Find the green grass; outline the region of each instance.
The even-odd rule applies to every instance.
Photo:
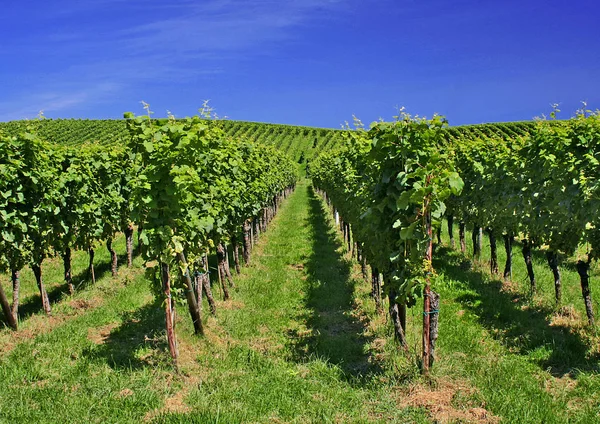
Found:
[[[153,385],[161,375],[165,378],[170,374],[170,366],[164,364],[163,341],[144,341],[146,336],[153,338],[160,336],[162,318],[158,309],[150,306],[153,300],[140,268],[141,263],[136,259],[136,269],[121,269],[119,278],[113,279],[109,272],[101,272],[96,285],[88,287],[71,298],[64,293],[54,306],[53,315],[50,319],[38,311],[24,320],[18,333],[6,329],[1,333],[2,347],[0,351],[0,388],[2,395],[0,406],[0,421],[9,423],[36,422],[131,422],[143,416],[149,408],[159,406],[163,388]],[[48,264],[47,280],[59,271]],[[78,254],[74,264],[81,269],[83,255]],[[23,277],[24,286],[36,284]],[[153,352],[148,358],[143,356],[145,352]]]
[[[132,422],[184,423],[287,422],[453,422],[486,421],[545,423],[600,422],[600,378],[598,374],[598,336],[586,326],[577,273],[567,264],[563,270],[563,304],[573,306],[559,311],[553,304],[553,280],[541,254],[535,260],[539,291],[531,298],[518,245],[514,252],[514,282],[508,285],[489,277],[485,263],[466,266],[464,256],[443,246],[436,248],[437,290],[442,294],[438,359],[429,378],[420,377],[416,363],[420,348],[421,306],[408,310],[409,356],[400,352],[394,342],[388,318],[377,313],[357,264],[348,258],[325,206],[304,181],[284,204],[275,220],[254,249],[252,263],[237,277],[232,302],[218,301],[217,317],[208,316],[208,305],[204,305],[206,337],[196,338],[185,307],[178,307],[177,331],[180,354],[180,373],[176,373],[169,363],[164,336],[163,310],[154,300],[138,259],[133,270],[121,269],[118,279],[111,278],[105,249],[98,249],[97,255],[101,276],[95,286],[85,283],[86,255],[79,252],[74,257],[74,272],[81,289],[72,297],[65,294],[60,261],[52,260],[45,266],[46,282],[54,290],[53,318],[43,315],[32,275],[22,275],[25,304],[32,304],[22,317],[20,332],[0,330],[0,423]],[[594,268],[592,293],[597,293],[598,269]],[[119,254],[124,252],[123,240],[118,241]],[[490,254],[485,246],[482,261]]]
[[[450,375],[467,379],[478,388],[487,408],[509,422],[555,423],[574,422],[600,422],[599,340],[595,329],[587,328],[578,276],[568,260],[562,270],[563,284],[563,308],[557,308],[554,301],[553,276],[540,252],[533,259],[539,291],[532,297],[519,244],[513,250],[513,283],[506,284],[488,275],[489,247],[486,243],[480,262],[467,269],[464,255],[444,247],[437,249],[438,260],[433,264],[440,274],[438,287],[443,299],[440,318],[440,360],[435,371],[436,375]],[[599,272],[596,266],[592,271],[593,293]],[[498,249],[500,264],[504,264],[505,254],[503,249]],[[468,239],[467,252],[473,251]]]

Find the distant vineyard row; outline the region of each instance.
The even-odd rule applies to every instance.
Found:
[[[219,124],[228,136],[237,139],[242,139],[265,144],[270,144],[282,151],[296,161],[300,161],[302,157],[311,157],[317,152],[331,147],[342,139],[340,130],[286,125],[224,120],[219,120]],[[38,121],[13,121],[0,124],[0,129],[11,135],[15,135],[22,131],[27,125],[36,124],[36,131],[41,138],[52,143],[67,145],[77,145],[86,142],[98,142],[105,145],[114,144],[125,144],[130,136],[126,124],[126,120],[50,119],[46,119]],[[164,123],[164,119],[157,119],[156,123]]]
[[[227,135],[237,139],[244,139],[260,143],[270,144],[282,151],[296,161],[300,161],[304,158],[312,158],[321,151],[325,151],[343,143],[343,130],[240,121],[222,120],[218,122]],[[103,144],[125,144],[129,136],[125,120],[47,119],[36,122],[38,136],[49,142],[71,146],[93,141]],[[534,122],[513,122],[449,127],[444,130],[448,139],[466,138],[471,139],[501,138],[506,139],[527,135],[534,127]],[[32,121],[13,121],[0,124],[0,130],[11,135],[15,135],[24,130],[25,126],[32,125]]]

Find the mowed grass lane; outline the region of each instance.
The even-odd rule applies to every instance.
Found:
[[[239,290],[228,308],[220,310],[216,319],[210,319],[207,326],[209,334],[201,341],[187,335],[182,343],[192,354],[194,360],[181,367],[190,379],[184,395],[176,398],[171,411],[164,411],[155,418],[159,422],[174,423],[205,422],[429,422],[425,409],[407,405],[399,406],[396,383],[385,371],[374,349],[374,335],[367,313],[360,308],[360,296],[368,297],[366,284],[359,279],[350,261],[344,258],[339,238],[322,203],[304,181],[286,202],[267,233],[255,249],[254,261],[238,280]],[[357,289],[360,284],[363,289],[361,294]]]

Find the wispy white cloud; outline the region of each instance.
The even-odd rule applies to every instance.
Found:
[[[39,22],[48,29],[34,36],[17,37],[4,47],[2,54],[17,55],[24,50],[38,53],[42,66],[30,72],[32,79],[38,79],[41,83],[13,88],[0,104],[0,121],[35,116],[40,109],[53,113],[68,112],[80,105],[106,101],[120,90],[126,90],[139,84],[160,83],[166,79],[183,82],[190,79],[227,71],[224,63],[275,50],[294,38],[294,29],[304,25],[314,25],[331,19],[345,0],[265,0],[249,1],[235,0],[181,1],[170,3],[162,1],[102,0],[83,2],[72,0],[59,0],[46,14],[36,16]],[[114,11],[115,21],[108,26],[85,21],[78,25],[72,23],[95,14],[109,14]],[[53,70],[44,70],[44,60],[53,63]],[[57,67],[56,56],[65,62]],[[55,22],[69,22],[68,27]]]
[[[111,83],[103,83],[96,85],[86,85],[84,88],[77,83],[72,85],[66,84],[60,87],[55,87],[54,92],[52,89],[40,87],[39,91],[30,94],[27,98],[22,101],[6,101],[0,102],[0,121],[31,119],[35,118],[40,112],[49,113],[57,113],[77,107],[85,103],[102,101],[118,92],[121,87],[117,84]]]
[[[167,19],[146,23],[124,30],[120,34],[137,48],[144,50],[160,48],[171,49],[179,52],[233,50],[262,42],[279,40],[288,36],[285,30],[306,22],[309,17],[312,21],[319,20],[319,14],[314,14],[315,11],[329,12],[339,1],[316,0],[298,1],[279,1],[267,0],[250,2],[235,0],[210,1],[199,5],[190,5],[181,11],[180,15]],[[321,20],[330,19],[331,15],[327,13]]]

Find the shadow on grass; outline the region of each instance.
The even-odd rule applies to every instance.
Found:
[[[154,366],[165,363],[170,363],[164,328],[164,313],[159,302],[153,302],[135,311],[123,313],[123,323],[106,334],[100,334],[101,342],[96,346],[83,350],[82,355],[93,360],[106,362],[112,369],[139,369],[149,366]]]
[[[493,333],[498,340],[512,352],[530,356],[535,363],[555,376],[576,375],[578,371],[599,372],[598,356],[588,356],[589,347],[585,341],[567,325],[550,325],[549,318],[553,311],[548,307],[528,305],[525,308],[520,296],[502,290],[503,285],[501,281],[492,279],[485,273],[475,270],[466,270],[462,265],[464,257],[457,252],[445,247],[438,247],[434,267],[452,279],[461,282],[468,291],[458,296],[456,300],[479,317],[479,322]]]
[[[568,256],[562,252],[558,252],[559,264],[559,268],[567,270],[577,273],[577,261],[573,258]],[[538,246],[534,246],[531,251],[532,253],[532,257],[537,261],[543,263],[547,268],[547,261],[546,250],[541,250]],[[522,254],[523,246],[522,240],[515,240],[512,246],[518,248],[518,252],[516,249],[513,253],[513,262],[516,258],[516,260],[524,261]],[[593,268],[591,270],[593,273]],[[535,273],[535,267],[534,270]]]
[[[42,311],[42,306],[41,297],[39,293],[28,297],[27,300],[19,305],[19,318],[20,322]],[[68,285],[64,283],[46,290],[51,304],[55,304],[62,300],[69,292]],[[92,285],[87,268],[73,277],[73,282],[76,291],[81,291]],[[95,264],[95,271],[96,281],[104,278],[107,274],[111,273],[111,265],[110,260]],[[127,267],[127,256],[125,252],[124,254],[118,255],[118,262],[121,267]],[[0,313],[0,324],[6,324],[4,316]],[[134,258],[140,254],[134,250]]]
[[[559,267],[563,270],[568,270],[577,273],[577,261],[573,256],[569,256],[561,252],[558,252],[559,262]],[[534,259],[534,271],[536,271],[539,263],[540,263],[547,267],[547,258],[546,254],[547,250],[541,250],[538,246],[534,246],[531,251]],[[522,239],[516,238],[513,242],[513,263],[516,261],[524,261],[522,254],[523,246]],[[470,234],[471,230],[466,233],[467,249],[466,256],[472,258],[473,250],[472,252],[471,238]],[[597,262],[593,262],[590,269],[591,276],[593,277],[600,274],[600,267]],[[504,250],[504,242],[502,238],[498,236],[497,243],[497,248]],[[489,243],[489,237],[484,233],[484,243]],[[459,239],[455,239],[457,247],[459,243]],[[500,264],[502,270],[502,264]]]
[[[306,224],[313,229],[313,243],[311,255],[304,264],[307,275],[306,286],[307,294],[306,305],[310,311],[302,318],[310,332],[291,331],[289,335],[294,342],[294,360],[303,362],[312,357],[320,358],[338,366],[348,380],[367,381],[367,376],[381,372],[380,366],[370,361],[369,355],[366,351],[366,346],[371,340],[364,335],[364,325],[355,314],[353,301],[355,284],[351,277],[351,263],[337,251],[342,246],[336,237],[336,232],[328,224],[322,203],[309,187],[309,217]]]

